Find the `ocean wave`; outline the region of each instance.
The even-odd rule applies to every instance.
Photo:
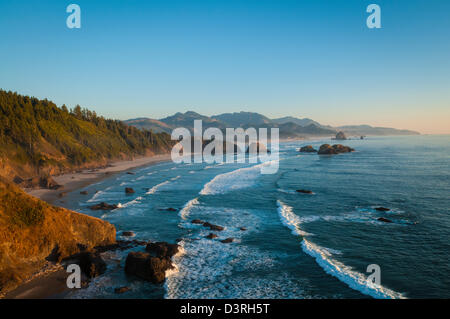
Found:
[[[379,285],[369,282],[365,276],[331,257],[332,255],[329,250],[314,244],[303,238],[302,245],[303,251],[314,258],[321,268],[325,269],[325,272],[335,277],[346,284],[351,288],[378,299],[401,299],[405,298],[402,294],[394,291],[381,285]]]
[[[151,188],[146,194],[153,194],[158,190],[165,185],[169,184],[171,182],[176,180],[180,178],[182,176],[177,176],[170,179],[156,185]]]
[[[253,186],[255,182],[255,179],[261,175],[260,169],[265,165],[270,165],[273,161],[258,164],[253,166],[242,168],[237,169],[233,171],[217,175],[211,181],[206,184],[200,192],[200,195],[206,195],[223,194],[227,192],[239,189],[247,188]]]
[[[184,206],[180,211],[179,213],[180,217],[184,220],[186,220],[188,216],[190,211],[194,206],[199,204],[198,199],[199,198],[194,198],[187,202]]]
[[[353,270],[352,268],[332,258],[333,255],[342,253],[340,251],[327,248],[321,247],[309,241],[304,237],[309,235],[299,228],[302,223],[315,221],[323,217],[318,216],[309,216],[301,218],[294,213],[291,207],[278,200],[277,202],[278,210],[282,223],[290,229],[294,235],[303,237],[301,245],[304,252],[314,258],[319,266],[327,273],[335,277],[352,288],[364,294],[377,298],[389,299],[394,298],[405,298],[402,294],[398,293],[383,286],[368,282],[366,277],[362,274]]]

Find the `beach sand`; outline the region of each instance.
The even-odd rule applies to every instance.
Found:
[[[171,158],[170,154],[164,154],[162,155],[158,155],[140,158],[133,160],[112,162],[109,166],[105,168],[92,170],[92,169],[87,170],[77,173],[70,173],[57,176],[52,176],[57,183],[63,187],[57,190],[45,189],[33,189],[25,190],[27,193],[51,204],[55,204],[56,201],[61,198],[60,193],[67,193],[84,187],[108,177],[112,174],[129,170],[136,168],[170,160]]]

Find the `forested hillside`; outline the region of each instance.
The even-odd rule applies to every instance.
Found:
[[[34,98],[0,90],[0,174],[17,182],[23,179],[52,174],[85,167],[96,167],[107,164],[108,160],[117,159],[129,159],[133,157],[167,152],[171,149],[172,142],[169,135],[165,133],[155,133],[129,126],[120,121],[107,119],[79,106],[69,110],[65,105],[60,108],[50,101]]]

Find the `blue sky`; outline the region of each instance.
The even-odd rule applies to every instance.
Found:
[[[70,107],[80,104],[108,117],[124,119],[142,116],[160,118],[179,111],[193,110],[206,115],[237,111],[255,111],[273,118],[288,115],[312,118],[327,125],[366,124],[414,129],[427,133],[450,133],[450,1],[444,0],[327,0],[294,1],[280,0],[228,0],[224,1],[206,0],[109,1],[87,0],[57,1],[0,1],[0,88],[51,100],[60,105],[64,103]],[[82,12],[82,28],[78,30],[66,28],[66,8],[71,2],[80,5]],[[382,29],[368,29],[366,25],[366,7],[373,2],[381,6]]]

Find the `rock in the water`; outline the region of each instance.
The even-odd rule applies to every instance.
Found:
[[[227,238],[223,240],[220,241],[223,243],[232,243],[234,240],[234,238]]]
[[[113,204],[111,205],[104,202],[99,203],[101,204],[97,204],[90,207],[91,210],[112,210],[117,208],[119,207],[115,204]]]
[[[135,173],[131,172],[127,172],[128,175],[135,175]]]
[[[313,194],[314,193],[310,190],[299,189],[295,191],[299,193],[309,194]]]
[[[388,223],[392,223],[392,221],[386,218],[382,217],[381,217],[377,219],[379,221]]]
[[[131,194],[135,193],[134,189],[132,188],[127,187],[126,189],[125,187],[125,193],[127,194]]]
[[[336,140],[346,140],[347,138],[344,132],[341,131],[337,133],[335,137]]]
[[[171,244],[164,242],[157,242],[155,243],[151,243],[147,244],[146,249],[146,251],[150,252],[153,256],[159,257],[170,258],[175,255],[179,252],[180,246],[177,244]]]
[[[131,290],[129,287],[117,287],[119,288],[115,288],[114,291],[117,294],[122,294]]]
[[[390,209],[389,208],[381,207],[376,207],[375,210],[385,212],[390,211]]]
[[[212,233],[211,233],[207,236],[205,237],[208,239],[213,239],[218,237],[216,234]]]
[[[352,152],[355,150],[347,146],[345,146],[341,144],[336,144],[332,146],[331,146],[328,144],[324,144],[320,146],[318,153],[320,155],[333,155],[335,154]]]
[[[99,276],[105,272],[107,267],[106,264],[99,254],[87,251],[85,252],[81,252],[73,256],[78,262],[80,268],[89,278],[93,278]]]
[[[174,208],[170,207],[169,208],[163,209],[160,210],[172,212],[177,212],[178,210]]]
[[[314,149],[312,145],[309,145],[301,147],[299,151],[301,152],[312,153],[316,153],[317,151],[318,150]]]
[[[131,274],[153,283],[160,283],[164,282],[165,278],[165,274],[166,270],[173,269],[170,259],[166,258],[153,257],[150,253],[138,252],[130,252],[126,259],[125,267],[125,271],[127,274]]]
[[[190,222],[193,224],[204,224],[204,222],[198,219],[195,219]]]
[[[123,231],[122,234],[122,236],[129,237],[135,236],[135,233],[132,231]]]
[[[242,231],[246,231],[248,229],[245,227],[240,227],[241,232]]]
[[[88,192],[86,191],[81,191],[80,194],[83,195],[88,195]]]
[[[205,227],[209,227],[211,230],[216,231],[220,231],[224,230],[224,227],[212,224],[208,222],[207,222],[203,223],[204,228]]]

